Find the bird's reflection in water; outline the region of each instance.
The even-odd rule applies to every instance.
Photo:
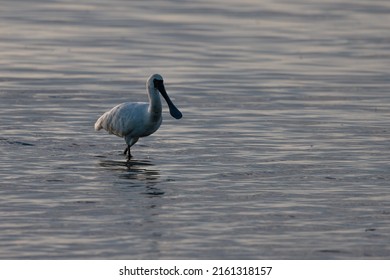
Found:
[[[147,160],[132,160],[128,162],[124,161],[100,160],[100,165],[109,171],[108,177],[114,175],[112,191],[117,193],[117,202],[119,205],[114,207],[118,213],[122,213],[119,219],[120,224],[118,227],[125,231],[126,235],[135,236],[141,236],[144,241],[143,246],[147,247],[149,251],[159,255],[164,248],[163,238],[166,232],[167,226],[161,216],[163,207],[167,202],[163,185],[164,184],[159,171],[151,161]]]
[[[124,185],[132,188],[141,186],[145,188],[144,194],[154,196],[160,196],[164,194],[164,192],[156,186],[159,182],[160,174],[158,170],[154,168],[154,164],[147,160],[116,161],[110,160],[101,160],[99,164],[101,166],[117,173],[119,180],[120,185]]]

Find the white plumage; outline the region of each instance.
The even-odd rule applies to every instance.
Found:
[[[169,107],[170,113],[174,118],[179,119],[183,116],[181,113],[172,102],[165,90],[163,79],[160,74],[155,74],[150,76],[147,82],[147,88],[149,100],[149,103],[139,102],[134,103],[130,102],[123,103],[116,106],[101,116],[95,123],[95,130],[98,131],[104,129],[110,133],[125,138],[127,145],[124,154],[128,153],[128,159],[131,159],[130,147],[134,145],[139,139],[140,137],[144,137],[152,134],[159,128],[162,122],[162,106],[159,92],[164,97]]]

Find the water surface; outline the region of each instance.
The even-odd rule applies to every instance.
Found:
[[[54,1],[40,0],[31,5],[28,1],[3,1],[0,13],[0,156],[0,259],[320,259],[388,259],[390,255],[390,166],[390,94],[390,3],[386,1],[230,1],[99,1]],[[140,140],[132,149],[134,159],[128,164],[122,153],[125,146],[123,139],[93,130],[93,124],[101,114],[115,105],[127,101],[146,101],[145,81],[151,73],[162,73],[169,94],[184,116],[180,121],[171,118],[164,103],[164,123],[154,135]]]

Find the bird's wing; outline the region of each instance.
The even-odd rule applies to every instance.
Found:
[[[141,125],[148,108],[148,103],[129,103],[123,103],[116,106],[109,111],[105,113],[96,121],[95,126],[95,130],[99,130],[103,128],[110,133],[118,136],[123,137],[131,133],[132,130],[137,129],[137,126]]]

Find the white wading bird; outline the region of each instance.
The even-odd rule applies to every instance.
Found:
[[[102,115],[96,122],[94,127],[96,131],[104,129],[110,133],[122,137],[124,137],[127,144],[124,154],[128,154],[128,161],[132,157],[130,149],[140,138],[153,134],[159,128],[162,122],[162,106],[159,94],[160,92],[168,104],[171,116],[177,119],[182,118],[182,114],[175,106],[170,99],[165,89],[162,76],[158,74],[153,74],[147,81],[147,92],[148,90],[149,103],[143,102],[127,102],[118,105]]]

